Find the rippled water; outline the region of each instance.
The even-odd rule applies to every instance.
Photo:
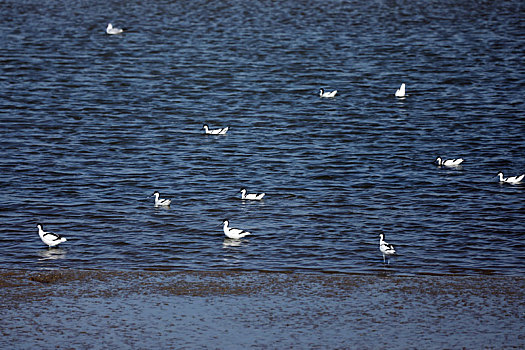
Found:
[[[402,274],[441,273],[523,275],[525,258],[523,254],[525,185],[500,185],[495,176],[501,169],[507,176],[525,173],[525,123],[522,2],[406,1],[129,1],[123,2],[6,0],[0,5],[0,96],[1,192],[0,263],[5,267],[53,267],[172,270],[241,269],[254,270],[302,270],[368,273],[384,269],[377,238],[381,230],[400,253],[389,264],[389,270]],[[233,226],[248,229],[254,234],[236,246],[224,242],[221,222],[227,216]],[[37,235],[36,222],[69,238],[59,249],[47,250]],[[462,169],[444,169],[431,163],[437,156],[466,158]],[[240,187],[267,194],[263,202],[251,203],[238,200]],[[213,127],[230,126],[229,134],[217,137],[201,135],[203,122]],[[156,190],[173,201],[170,209],[154,208],[150,195]],[[121,36],[108,36],[103,32],[108,22],[128,30]],[[319,99],[318,88],[339,89],[336,99]],[[408,98],[398,99],[392,95],[402,82],[407,84]]]
[[[386,278],[370,275],[237,271],[178,271],[174,272],[77,270],[43,271],[7,271],[0,269],[1,312],[3,323],[0,347],[7,349],[53,349],[66,347],[73,349],[96,349],[119,348],[148,349],[406,349],[417,343],[420,349],[524,349],[525,335],[522,330],[525,313],[525,278],[510,276],[395,276]],[[56,329],[52,336],[45,336],[47,329]]]

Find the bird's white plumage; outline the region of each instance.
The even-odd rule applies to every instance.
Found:
[[[212,135],[222,135],[226,134],[229,129],[229,127],[214,129],[209,129],[208,125],[204,123],[203,127],[205,134]]]
[[[322,88],[320,88],[319,92],[319,96],[325,98],[334,98],[338,91],[336,90],[330,92],[326,91]]]
[[[454,159],[442,159],[441,157],[437,157],[435,161],[439,166],[443,166],[452,167],[459,166],[462,162],[463,164],[464,159],[460,158]]]
[[[241,199],[244,200],[262,200],[265,195],[265,193],[253,194],[248,194],[246,189],[244,188],[243,188],[240,190],[241,194]]]
[[[50,247],[53,247],[58,245],[59,244],[67,241],[67,239],[57,234],[52,232],[48,232],[44,231],[41,224],[37,224],[38,232],[41,239],[44,243]]]
[[[230,220],[227,219],[223,220],[223,229],[224,233],[228,238],[235,239],[239,239],[251,234],[251,233],[240,229],[232,228],[229,227],[229,221]]]
[[[111,23],[108,23],[106,30],[106,33],[110,35],[112,35],[119,34],[123,32],[123,29],[114,27],[113,26]]]
[[[398,97],[405,97],[405,83],[402,83],[399,89],[397,89],[396,93],[395,91],[395,96]]]
[[[522,182],[525,177],[525,174],[524,174],[517,176],[508,177],[506,178],[504,177],[502,172],[500,172],[496,175],[499,177],[499,181],[502,182],[512,184],[518,184]]]
[[[380,236],[379,248],[383,256],[384,262],[386,262],[386,256],[390,256],[395,254],[396,252],[393,246],[393,245],[390,244],[384,241],[384,237],[385,237],[383,233],[380,233],[379,238]]]
[[[171,204],[171,200],[169,199],[162,199],[158,197],[160,197],[160,193],[157,191],[155,191],[153,195],[155,198],[155,207],[162,206],[168,206]]]

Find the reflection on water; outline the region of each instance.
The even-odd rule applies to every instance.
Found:
[[[448,166],[441,165],[437,165],[438,170],[439,169],[450,170],[462,170],[463,168],[463,166],[462,165]]]
[[[64,259],[66,256],[67,252],[65,249],[57,248],[50,248],[48,249],[39,251],[38,254],[39,258],[38,261],[51,260]]]
[[[232,247],[236,247],[241,246],[243,241],[242,240],[238,240],[227,238],[225,238],[223,242],[223,247],[225,248]]]
[[[171,209],[170,206],[166,206],[161,205],[157,206],[154,206],[154,209],[157,210],[169,210]]]

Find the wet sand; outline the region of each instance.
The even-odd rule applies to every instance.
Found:
[[[230,271],[204,272],[134,272],[66,270],[50,271],[0,270],[0,286],[2,329],[0,348],[23,349],[58,349],[131,348],[136,349],[167,348],[186,349],[203,348],[218,349],[273,348],[321,349],[416,348],[434,349],[451,348],[482,349],[525,348],[525,278],[494,276],[416,276],[409,277],[389,276],[388,271],[377,276],[359,275]]]

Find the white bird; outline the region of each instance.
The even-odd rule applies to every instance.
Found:
[[[405,97],[405,83],[402,83],[399,89],[397,89],[396,93],[395,91],[395,96],[398,97]]]
[[[204,123],[203,127],[205,134],[218,135],[222,135],[226,134],[229,129],[229,127],[222,128],[216,129],[209,129],[208,125]]]
[[[169,199],[163,199],[159,198],[160,194],[158,191],[155,191],[152,196],[155,196],[155,207],[160,206],[169,206],[171,202],[171,200]]]
[[[243,188],[240,190],[241,194],[241,199],[244,200],[262,200],[265,195],[265,193],[255,194],[247,194],[247,190],[244,188]]]
[[[329,92],[327,91],[326,93],[325,90],[322,88],[320,88],[319,92],[319,96],[325,98],[334,98],[338,91],[336,90]]]
[[[41,224],[37,224],[38,232],[41,239],[48,247],[53,247],[58,245],[59,244],[67,241],[66,238],[52,232],[44,232]]]
[[[517,184],[521,183],[524,178],[525,178],[525,174],[519,175],[520,176],[506,177],[508,178],[503,177],[503,173],[501,172],[500,172],[496,175],[499,177],[499,181],[502,182],[513,184]]]
[[[444,160],[440,157],[437,157],[435,161],[440,166],[455,167],[460,165],[460,164],[465,160],[461,158],[453,159],[448,159]]]
[[[223,223],[223,230],[225,234],[228,238],[235,239],[239,239],[251,234],[251,233],[240,229],[230,228],[229,225],[229,220],[224,218]]]
[[[393,245],[390,244],[384,241],[385,234],[381,233],[380,232],[379,237],[380,237],[379,248],[382,253],[384,261],[385,263],[386,261],[386,256],[390,256],[395,254],[396,252],[393,246]]]
[[[119,34],[123,32],[123,29],[114,27],[113,26],[111,23],[108,23],[106,30],[106,33],[110,35]]]

